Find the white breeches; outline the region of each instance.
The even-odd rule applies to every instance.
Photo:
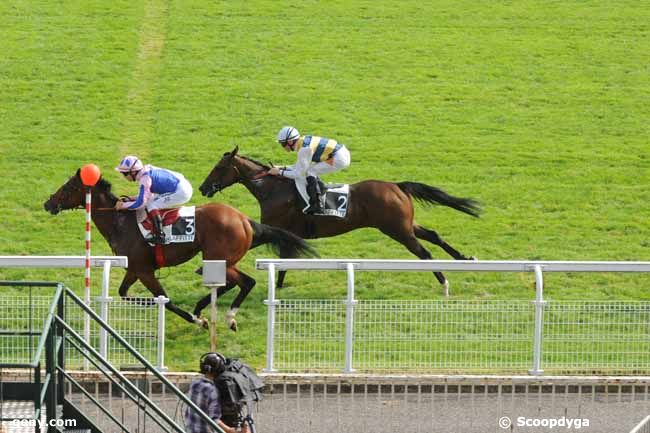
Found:
[[[306,176],[317,176],[338,171],[349,167],[351,160],[350,153],[346,147],[343,147],[337,151],[329,162],[320,162],[313,165],[307,170]]]
[[[193,191],[191,184],[184,178],[180,180],[180,181],[175,192],[170,193],[160,194],[155,194],[151,201],[145,206],[149,212],[150,210],[177,207],[183,205],[191,199]]]

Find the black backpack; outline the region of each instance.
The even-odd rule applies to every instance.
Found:
[[[244,406],[262,400],[262,390],[265,384],[252,368],[237,359],[226,358],[225,370],[215,380],[215,384],[218,388],[221,401],[222,409],[224,413],[233,412],[241,413]]]

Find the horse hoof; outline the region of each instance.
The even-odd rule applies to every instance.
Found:
[[[472,261],[476,261],[478,260],[475,256],[471,256],[467,259]]]
[[[237,322],[234,320],[232,320],[229,327],[233,332],[237,332]]]
[[[209,323],[207,319],[199,317],[199,316],[192,315],[194,324],[195,324],[200,328],[205,329],[209,329]]]
[[[445,280],[444,284],[443,282],[443,289],[444,295],[445,297],[449,297],[449,284],[448,280]]]

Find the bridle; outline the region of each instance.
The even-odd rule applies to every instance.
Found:
[[[67,202],[74,193],[79,193],[85,195],[87,187],[89,189],[91,187],[73,185],[71,182],[72,178],[62,186],[60,193],[60,198],[57,202],[56,208],[59,212],[64,210],[85,209],[85,204],[81,203],[76,206],[64,209],[61,203],[63,202]],[[112,207],[108,208],[96,208],[97,211],[101,211],[116,210]],[[50,200],[54,198],[55,195],[51,195]]]
[[[233,183],[239,183],[248,178],[245,178],[240,170],[236,164],[235,165],[231,159],[229,166],[234,171],[236,176],[236,181]],[[260,179],[268,175],[268,171],[263,170],[248,179],[252,180],[252,181]],[[223,188],[222,188],[220,180],[219,182],[214,181],[216,182],[212,182],[212,186],[214,189],[214,193],[221,192]]]
[[[71,184],[72,178],[62,186],[60,193],[60,198],[61,199],[57,200],[56,208],[59,212],[63,210],[72,209],[81,209],[85,208],[84,204],[80,204],[76,206],[65,209],[62,206],[62,202],[67,202],[73,193],[78,193],[84,194],[85,192],[82,187],[76,186]],[[55,194],[49,196],[51,201],[55,196]]]

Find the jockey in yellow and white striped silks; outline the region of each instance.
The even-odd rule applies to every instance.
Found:
[[[292,179],[305,178],[307,185],[307,192],[310,198],[310,206],[305,212],[311,214],[322,212],[320,200],[320,188],[317,181],[318,175],[330,173],[349,167],[351,159],[348,149],[343,145],[332,139],[309,135],[301,136],[296,128],[289,126],[285,126],[279,131],[277,139],[286,151],[297,151],[297,161],[294,165],[283,167],[273,167],[268,173],[272,175],[278,175]]]
[[[351,161],[350,154],[346,146],[332,139],[324,138],[310,135],[300,136],[295,128],[289,127],[284,127],[292,129],[293,136],[286,136],[284,142],[284,146],[287,151],[292,151],[294,150],[298,152],[296,164],[280,168],[278,174],[285,177],[293,179],[300,177],[307,177],[330,173],[349,167]],[[281,137],[279,134],[279,142]]]

